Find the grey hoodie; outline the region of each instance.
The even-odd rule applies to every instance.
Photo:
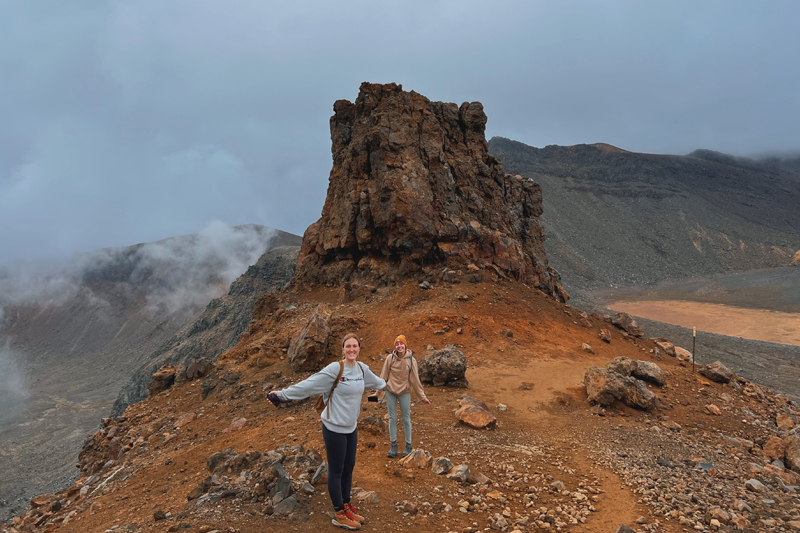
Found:
[[[361,400],[366,387],[377,389],[382,389],[386,386],[386,382],[371,371],[367,365],[359,362],[351,367],[345,364],[340,382],[334,391],[329,405],[330,409],[330,418],[328,418],[328,409],[323,410],[320,418],[327,429],[333,432],[347,434],[351,433],[356,429],[361,407]],[[330,364],[317,373],[302,381],[276,393],[282,401],[291,400],[300,400],[321,393],[326,401],[340,368],[339,361]]]

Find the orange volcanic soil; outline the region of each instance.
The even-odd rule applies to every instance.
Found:
[[[127,474],[91,496],[81,496],[77,490],[86,479],[58,496],[71,499],[71,506],[38,530],[50,533],[124,531],[166,532],[184,530],[253,533],[268,531],[334,531],[329,515],[331,505],[323,483],[294,518],[284,519],[262,515],[263,502],[250,503],[229,499],[201,506],[187,500],[187,494],[207,476],[206,459],[213,453],[230,447],[237,452],[271,450],[282,444],[300,444],[324,452],[319,421],[309,402],[275,408],[265,400],[264,388],[284,387],[309,375],[293,373],[284,355],[289,336],[308,319],[319,301],[332,308],[336,344],[344,331],[356,330],[364,341],[360,358],[377,373],[396,334],[404,333],[417,357],[423,358],[429,344],[437,349],[453,343],[465,353],[468,364],[469,393],[489,404],[499,420],[496,431],[478,431],[457,423],[453,413],[463,389],[426,386],[431,406],[416,402],[412,414],[415,447],[466,465],[493,480],[487,488],[462,485],[426,470],[408,470],[386,457],[389,436],[359,431],[359,448],[353,486],[377,492],[379,502],[360,505],[368,520],[362,531],[461,531],[469,527],[487,528],[487,517],[507,510],[511,522],[531,511],[524,496],[532,485],[540,488],[535,507],[560,508],[565,497],[550,490],[552,481],[562,481],[569,490],[587,489],[595,510],[568,531],[609,532],[644,515],[650,523],[661,520],[659,531],[681,532],[678,522],[656,517],[634,492],[635,484],[599,458],[606,448],[612,449],[633,434],[642,439],[642,449],[650,451],[649,438],[661,445],[677,439],[648,429],[666,419],[681,425],[683,435],[737,434],[754,440],[760,431],[732,411],[736,405],[759,411],[753,399],[739,394],[720,416],[710,417],[702,409],[732,387],[708,382],[673,358],[655,359],[653,341],[624,336],[600,317],[589,317],[590,326],[583,323],[579,312],[519,283],[503,280],[439,285],[427,291],[412,283],[363,295],[350,302],[342,289],[290,290],[277,294],[277,302],[257,304],[254,321],[239,345],[222,356],[215,372],[241,371],[241,381],[202,398],[200,381],[185,382],[129,408],[120,424],[124,433],[151,427],[150,449],[134,448],[109,470],[125,465]],[[656,362],[667,373],[668,387],[654,390],[661,400],[663,410],[647,413],[616,404],[603,416],[594,415],[582,384],[585,371],[619,356]],[[403,515],[394,504],[403,501],[448,503],[455,509],[446,513]],[[479,493],[491,504],[486,512],[458,512],[458,501]],[[385,414],[385,406],[369,404],[364,400],[361,416]],[[222,432],[234,418],[247,419],[242,430]],[[612,331],[609,345],[597,338],[601,327]],[[156,509],[172,514],[167,520],[154,521]],[[61,522],[69,509],[78,510],[65,524]],[[582,343],[590,343],[595,354],[582,351]],[[197,417],[175,429],[186,415]],[[716,450],[711,448],[706,459],[716,461]]]
[[[652,320],[690,328],[695,327],[702,331],[775,343],[800,345],[800,313],[791,313],[759,309],[752,309],[720,304],[673,300],[660,300],[656,301],[621,301],[610,304],[608,308]]]

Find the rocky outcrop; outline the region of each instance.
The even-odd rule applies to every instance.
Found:
[[[335,284],[361,278],[385,285],[421,272],[436,274],[444,266],[454,270],[472,268],[487,269],[498,275],[524,281],[563,301],[568,297],[558,283],[559,275],[548,265],[544,248],[544,233],[540,220],[542,205],[541,188],[530,179],[506,174],[499,160],[489,155],[484,133],[487,117],[480,102],[457,104],[431,101],[417,93],[403,91],[400,85],[363,83],[355,103],[343,100],[336,101],[330,122],[333,159],[328,191],[321,218],[306,230],[296,267],[297,282]]]
[[[465,376],[467,366],[465,355],[455,347],[451,345],[447,345],[444,349],[431,352],[421,359],[418,363],[419,374],[421,382],[426,383],[431,383],[435,386],[440,386],[444,385],[456,387],[468,387],[468,382]]]
[[[320,304],[314,311],[308,322],[293,335],[288,351],[288,357],[292,368],[296,371],[307,371],[318,370],[327,352],[330,330],[330,323],[331,312],[325,304]]]
[[[155,373],[154,373],[148,386],[148,391],[150,396],[153,396],[171,387],[175,382],[177,370],[175,366],[171,364],[165,365]]]

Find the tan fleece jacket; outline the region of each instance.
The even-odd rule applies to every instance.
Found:
[[[380,377],[385,380],[387,384],[386,389],[396,395],[400,395],[409,392],[412,388],[418,397],[423,401],[428,401],[420,381],[418,371],[417,360],[410,358],[413,354],[411,350],[407,349],[403,357],[394,352],[386,358],[381,372]]]

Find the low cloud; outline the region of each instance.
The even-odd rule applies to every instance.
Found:
[[[194,311],[214,297],[224,294],[232,282],[239,276],[266,251],[275,232],[269,228],[253,225],[232,227],[216,220],[198,234],[174,237],[156,242],[121,248],[105,249],[79,254],[60,262],[20,262],[0,267],[0,306],[62,305],[81,294],[98,307],[114,303],[103,301],[91,287],[100,284],[114,283],[132,296],[143,295],[147,301],[147,308],[153,312],[165,312]]]

